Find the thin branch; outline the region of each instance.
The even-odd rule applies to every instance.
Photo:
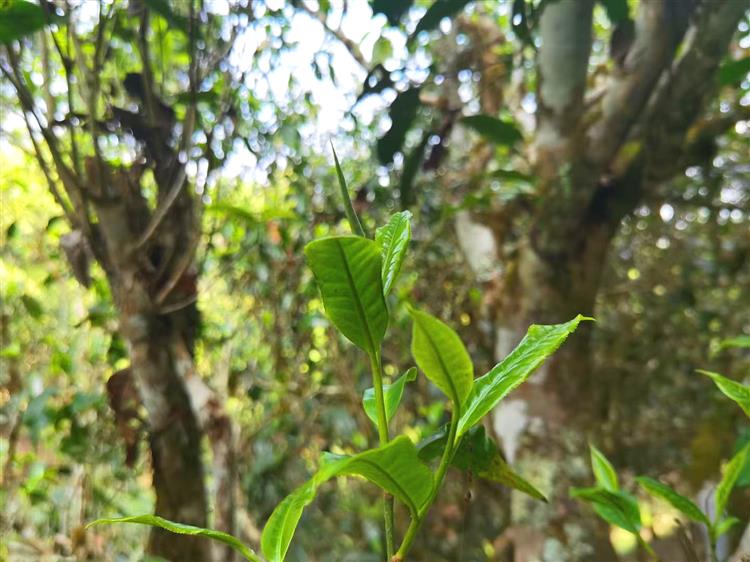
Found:
[[[152,216],[150,221],[146,228],[134,245],[135,250],[142,248],[150,241],[176,201],[185,184],[186,176],[185,166],[181,164],[177,171],[177,176],[168,194],[158,207]]]
[[[717,89],[716,74],[734,36],[739,23],[750,6],[750,0],[727,0],[717,7],[714,3],[705,6],[689,32],[683,52],[674,64],[669,74],[665,75],[653,97],[643,121],[643,128],[645,132],[644,151],[647,155],[647,175],[659,174],[659,167],[680,159],[685,148],[685,138],[691,126],[705,108],[710,97]],[[719,134],[747,114],[747,110],[735,110],[734,115],[727,114],[726,119],[712,122],[711,127]],[[705,140],[711,132],[706,123],[702,130],[701,139],[694,136],[689,140]],[[673,102],[680,99],[679,105]]]
[[[677,47],[685,32],[688,23],[682,18],[670,17],[670,4],[677,6],[681,4],[670,0],[640,2],[635,25],[636,31],[635,39],[625,59],[623,69],[612,73],[606,92],[597,110],[602,114],[588,130],[587,157],[601,168],[606,167],[622,145],[639,118],[664,70],[669,67]]]
[[[61,61],[66,81],[66,92],[68,107],[68,113],[72,116],[75,112],[73,98],[72,75],[71,67],[72,61],[70,51],[72,42],[70,25],[66,25],[65,29],[68,37],[67,53],[64,53],[61,45],[55,33],[50,31],[49,35]],[[67,121],[67,128],[70,136],[71,148],[71,154],[73,161],[73,168],[79,177],[82,175],[81,168],[81,163],[76,133],[72,122],[69,118]],[[52,22],[50,11],[50,6],[45,2],[40,4],[44,12],[47,25],[49,26]],[[48,75],[47,79],[52,79]]]
[[[37,160],[48,184],[49,189],[56,201],[61,207],[70,224],[76,227],[82,227],[84,221],[77,217],[74,209],[69,206],[58,190],[40,146],[35,138],[33,128],[29,119],[29,112],[34,116],[39,127],[43,129],[39,119],[34,112],[33,105],[29,106],[30,95],[24,84],[18,81],[16,72],[11,73],[4,65],[0,65],[0,70],[13,86],[17,93],[22,106],[22,113]],[[49,143],[49,138],[44,136],[51,153],[53,149]],[[42,131],[43,137],[45,131]]]
[[[366,71],[369,69],[369,63],[361,51],[358,44],[344,34],[340,27],[335,28],[328,25],[326,15],[322,12],[315,11],[306,5],[304,1],[299,3],[299,8],[321,24],[326,32],[339,41],[348,51],[354,60]]]
[[[36,157],[38,163],[48,184],[49,189],[57,203],[59,204],[70,224],[75,228],[79,227],[79,222],[74,212],[69,206],[58,189],[52,177],[45,158],[42,153],[41,148],[35,138],[27,113],[23,111],[24,119],[28,133],[32,143]]]
[[[98,176],[97,181],[100,194],[112,195],[108,192],[109,181],[108,172],[102,155],[96,123],[97,109],[97,103],[100,92],[100,76],[103,57],[104,34],[109,15],[111,16],[113,4],[107,15],[102,16],[102,4],[100,0],[98,7],[98,20],[93,63],[93,67],[88,77],[90,86],[88,94],[89,128],[95,156]],[[93,177],[88,179],[92,181]]]
[[[161,306],[187,270],[194,261],[195,251],[198,245],[200,236],[193,234],[188,246],[178,259],[176,264],[171,273],[169,278],[166,282],[160,289],[155,299],[157,306]]]
[[[144,103],[149,122],[149,124],[153,124],[156,120],[155,102],[154,97],[154,81],[150,61],[150,52],[148,44],[149,11],[145,4],[141,4],[140,9],[141,9],[139,30],[137,43],[142,65],[142,74],[144,89]]]
[[[158,307],[158,313],[161,315],[167,315],[176,312],[185,308],[197,302],[198,298],[198,293],[196,292],[195,294],[191,295],[185,299],[168,305]]]
[[[137,250],[143,247],[150,241],[165,218],[177,200],[184,187],[186,176],[185,166],[175,157],[175,162],[178,166],[174,180],[165,196],[152,216],[146,228],[135,243],[132,250]],[[153,75],[150,64],[150,57],[147,37],[149,20],[148,9],[143,5],[140,20],[140,26],[138,40],[138,48],[142,64],[142,73],[144,88],[146,112],[150,123],[156,122]],[[190,105],[183,127],[182,149],[188,155],[192,134],[192,129],[195,118],[195,98]],[[195,81],[194,56],[191,56],[191,65],[190,74],[191,88],[197,87]],[[190,1],[191,15],[193,14],[193,0]],[[160,185],[160,189],[168,187]]]
[[[190,102],[188,107],[186,116],[183,122],[183,128],[182,137],[180,143],[180,150],[187,155],[190,151],[195,124],[197,116],[197,96],[199,79],[198,72],[198,60],[196,46],[196,18],[194,0],[190,0],[189,7],[189,54],[190,58],[188,75],[189,83]]]

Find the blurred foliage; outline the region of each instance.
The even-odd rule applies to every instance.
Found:
[[[296,2],[238,3],[232,14],[216,14],[205,32],[224,35],[227,20],[242,25],[244,47],[236,56],[245,73],[217,72],[200,91],[199,119],[220,131],[197,142],[206,159],[228,160],[204,181],[199,300],[203,324],[197,352],[198,371],[220,395],[238,427],[238,462],[242,502],[240,537],[257,545],[260,527],[281,499],[307,478],[322,450],[350,452],[375,444],[377,435],[360,407],[368,367],[330,326],[301,249],[316,236],[348,232],[327,142],[333,138],[358,211],[370,232],[406,202],[415,215],[412,249],[391,297],[394,322],[383,355],[386,376],[395,378],[408,363],[409,323],[404,303],[411,298],[458,329],[480,373],[493,366],[492,328],[481,280],[475,279],[460,253],[452,220],[458,210],[534,198],[534,178],[512,147],[526,129],[499,105],[497,117],[483,118],[479,102],[492,85],[478,79],[479,63],[472,46],[480,30],[476,14],[487,14],[504,36],[495,50],[498,86],[519,79],[521,92],[533,92],[536,77],[531,66],[535,2],[407,2],[397,11],[395,3],[370,1],[379,14],[361,39],[374,69],[360,69],[339,42]],[[75,284],[59,245],[64,222],[30,153],[12,91],[0,82],[0,313],[2,333],[0,383],[0,534],[0,559],[25,560],[130,560],[139,557],[146,530],[130,526],[82,531],[82,524],[98,517],[147,512],[153,504],[146,453],[130,468],[106,398],[105,380],[128,362],[102,272],[95,270],[89,291]],[[669,475],[684,493],[695,494],[750,433],[747,420],[694,370],[706,367],[741,380],[750,372],[748,349],[721,345],[726,339],[750,335],[750,211],[748,121],[744,121],[707,150],[706,162],[677,179],[680,189],[657,194],[624,221],[609,256],[597,308],[595,360],[603,414],[602,447],[622,474]],[[327,483],[305,516],[289,556],[293,560],[375,561],[381,543],[379,494],[352,480]],[[455,474],[453,494],[426,523],[440,540],[429,560],[451,559],[474,528],[504,519],[493,498],[503,493]],[[158,20],[153,44],[173,56],[157,78],[177,113],[184,111],[184,22],[162,2],[151,1]],[[416,440],[436,432],[444,422],[439,396],[421,378],[408,386],[394,426]],[[719,108],[750,95],[746,55],[722,67]],[[134,66],[129,27],[116,24],[112,38],[114,63],[101,80],[114,86]],[[592,68],[606,64],[606,32],[624,3],[607,1],[596,11]],[[492,141],[496,167],[478,177],[464,177],[472,139],[478,135]],[[32,83],[39,85],[44,47],[36,35],[27,39]],[[746,522],[750,516],[750,494],[735,496],[733,512]],[[338,22],[343,2],[317,2],[328,22]],[[443,105],[445,92],[456,92],[450,102],[475,118],[462,122]],[[495,560],[490,542],[466,554],[468,560]],[[320,46],[313,52],[300,52],[301,36],[313,30]],[[413,427],[416,415],[429,421],[421,434]],[[64,98],[64,84],[56,84],[52,96]],[[750,27],[745,21],[742,33],[746,44]],[[442,17],[459,13],[451,26]]]

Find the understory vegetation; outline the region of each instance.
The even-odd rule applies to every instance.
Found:
[[[750,555],[750,0],[0,0],[0,560],[143,562],[746,562]]]

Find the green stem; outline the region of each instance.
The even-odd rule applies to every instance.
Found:
[[[380,446],[386,445],[389,441],[388,421],[386,412],[383,385],[383,381],[382,362],[380,352],[378,351],[370,355],[371,366],[376,402],[378,434]],[[384,516],[386,543],[386,552],[388,561],[392,557],[394,550],[394,509],[393,498],[385,492],[383,496],[384,508]]]
[[[371,366],[376,403],[377,417],[377,424],[380,446],[387,444],[389,440],[388,422],[386,413],[383,384],[383,380],[382,363],[379,350],[370,355]]]
[[[638,533],[636,535],[638,542],[646,551],[652,558],[656,562],[661,562],[661,560],[653,549]]]
[[[383,496],[384,508],[385,536],[386,536],[386,560],[390,560],[393,555],[395,545],[394,544],[394,498],[385,492]]]
[[[441,487],[449,466],[453,459],[454,454],[460,443],[460,439],[456,441],[457,428],[459,417],[458,412],[454,411],[451,418],[450,427],[447,441],[435,478],[433,489],[426,503],[412,519],[402,542],[396,554],[389,562],[403,562],[410,549],[415,538],[429,510],[434,502]]]

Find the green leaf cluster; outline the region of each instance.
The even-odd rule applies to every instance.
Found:
[[[285,558],[304,509],[313,501],[320,486],[335,476],[353,476],[362,478],[383,490],[387,556],[389,560],[403,560],[442,484],[449,466],[474,473],[480,477],[521,491],[536,499],[546,501],[544,495],[508,465],[493,440],[485,434],[481,419],[540,366],[586,318],[579,316],[564,324],[544,326],[533,325],[520,343],[510,354],[487,373],[475,380],[471,356],[457,333],[441,320],[411,306],[409,311],[413,324],[411,348],[417,367],[450,401],[450,422],[447,429],[436,435],[418,449],[406,435],[390,438],[389,426],[405,393],[407,383],[416,379],[417,369],[412,367],[390,384],[384,382],[381,349],[389,323],[388,299],[398,279],[411,239],[410,213],[406,211],[393,214],[385,225],[377,229],[374,241],[365,237],[365,231],[352,206],[343,173],[334,152],[334,160],[341,194],[353,234],[330,236],[310,242],[303,251],[318,286],[327,318],[341,334],[366,353],[370,361],[373,385],[364,392],[362,403],[365,413],[378,429],[379,447],[348,456],[324,454],[315,475],[278,504],[265,526],[261,538],[261,553],[270,562],[282,562]],[[236,539],[222,533],[173,523],[149,515],[99,522],[135,522],[153,525],[177,532],[213,538],[234,547],[249,560],[260,560],[255,554]],[[393,530],[393,498],[407,508],[411,521],[398,550],[394,553]],[[440,461],[435,472],[426,463],[438,457]]]
[[[9,43],[15,40],[21,39],[41,29],[45,25],[46,19],[44,11],[39,5],[23,0],[3,0],[0,4],[0,43]]]
[[[647,476],[640,476],[635,479],[642,489],[655,498],[667,503],[688,519],[706,526],[711,542],[711,547],[715,548],[718,537],[725,533],[738,521],[736,517],[724,516],[730,493],[736,484],[750,453],[750,443],[748,443],[725,465],[720,481],[714,493],[713,520],[690,499],[663,482]],[[590,445],[592,471],[596,481],[596,486],[585,488],[571,488],[570,493],[571,497],[589,503],[598,515],[608,523],[623,529],[637,536],[639,542],[648,552],[653,553],[650,547],[640,538],[641,521],[639,503],[634,496],[620,489],[617,474],[613,466],[603,453],[594,446]]]

